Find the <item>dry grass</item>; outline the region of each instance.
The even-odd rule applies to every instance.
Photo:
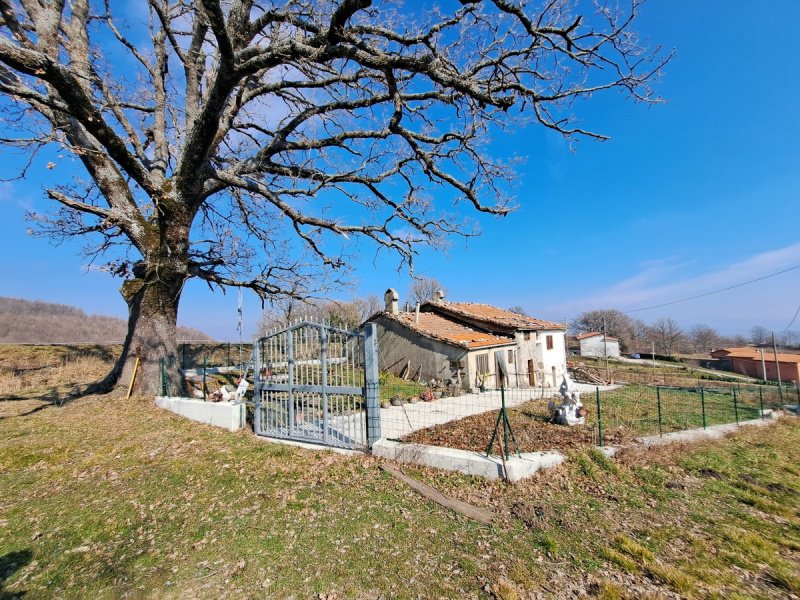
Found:
[[[24,416],[27,400],[0,403],[0,597],[63,598],[113,597],[224,598],[256,597],[339,598],[520,598],[592,595],[603,598],[710,597],[785,598],[800,594],[800,423],[787,419],[771,427],[753,428],[716,443],[628,450],[614,464],[590,451],[574,450],[568,463],[513,486],[424,468],[406,468],[407,473],[457,498],[492,509],[499,517],[492,527],[481,527],[421,498],[403,484],[378,470],[374,458],[308,451],[267,443],[246,432],[234,434],[193,423],[155,408],[151,399],[135,398],[125,402],[89,397]]]
[[[85,383],[100,378],[110,370],[110,363],[102,359],[94,357],[78,357],[70,360],[61,361],[56,364],[30,369],[14,369],[0,368],[0,400],[15,396],[36,394],[44,390]]]

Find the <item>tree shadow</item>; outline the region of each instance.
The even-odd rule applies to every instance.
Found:
[[[5,583],[13,574],[31,562],[33,555],[32,551],[26,550],[10,552],[0,556],[0,600],[15,600],[26,596],[26,591],[22,591],[10,592],[6,590]]]
[[[0,420],[11,418],[28,416],[50,407],[61,407],[73,401],[88,395],[99,393],[95,383],[90,384],[76,384],[67,386],[53,387],[48,391],[42,394],[33,394],[26,396],[15,395],[13,396],[0,396],[0,401],[13,401],[36,400],[43,403],[27,411],[13,415],[0,416]]]

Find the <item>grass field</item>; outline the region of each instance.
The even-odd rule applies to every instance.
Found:
[[[746,429],[719,442],[624,451],[613,463],[594,450],[574,449],[567,463],[513,486],[421,468],[405,468],[406,473],[452,496],[492,510],[497,515],[491,527],[479,525],[428,501],[377,467],[379,461],[363,455],[345,456],[272,444],[245,432],[233,434],[190,422],[155,408],[151,399],[134,398],[127,402],[90,397],[30,413],[43,403],[32,394],[0,403],[0,598],[183,597],[368,598],[495,598],[560,597],[583,593],[599,598],[686,597],[789,597],[800,593],[800,422],[787,417],[771,427]]]

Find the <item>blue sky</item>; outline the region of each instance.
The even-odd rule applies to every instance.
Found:
[[[584,126],[613,136],[604,143],[583,140],[573,148],[556,135],[534,128],[494,137],[491,150],[498,156],[526,155],[514,193],[520,209],[505,218],[479,216],[482,235],[469,241],[454,240],[447,252],[424,250],[417,260],[416,273],[441,280],[450,299],[525,307],[532,315],[555,320],[570,319],[583,310],[616,307],[649,323],[662,316],[673,317],[685,327],[704,322],[726,333],[746,332],[756,323],[778,331],[786,327],[800,304],[800,269],[718,294],[651,310],[636,310],[720,289],[800,265],[800,123],[797,100],[800,95],[800,56],[794,46],[795,24],[800,21],[800,2],[776,0],[767,4],[720,1],[651,0],[644,7],[636,28],[645,38],[677,51],[656,89],[669,102],[651,107],[631,102],[616,94],[595,97],[576,111]],[[117,290],[120,281],[88,267],[73,245],[55,246],[26,234],[25,210],[47,207],[35,170],[27,181],[0,184],[0,246],[6,259],[0,265],[0,294],[70,304],[92,313],[125,316],[126,308]],[[211,294],[203,283],[189,282],[182,300],[179,323],[199,328],[220,339],[236,339],[236,291]],[[381,294],[388,287],[396,287],[404,299],[409,280],[407,272],[397,272],[397,259],[360,244],[354,267],[355,288],[337,296]],[[245,331],[252,334],[260,317],[258,300],[246,294]],[[0,150],[6,167],[14,162],[8,150]],[[11,173],[0,166],[3,178]]]

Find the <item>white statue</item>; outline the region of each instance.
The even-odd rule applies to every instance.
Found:
[[[553,400],[549,402],[548,407],[551,413],[553,422],[570,426],[584,424],[586,412],[580,400],[580,395],[576,385],[565,373],[559,391],[562,397],[562,401],[560,405]]]

